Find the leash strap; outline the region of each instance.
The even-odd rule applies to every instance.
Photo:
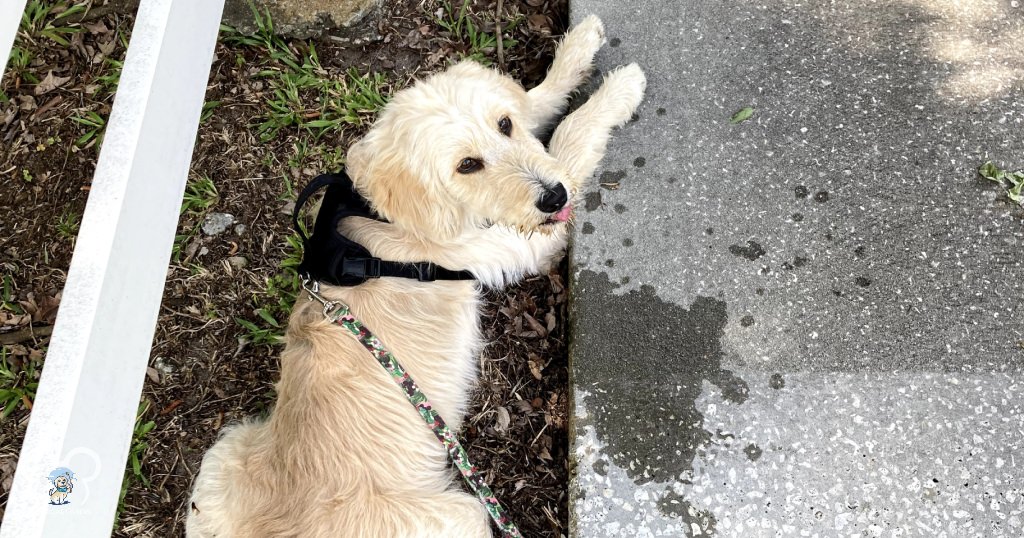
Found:
[[[522,538],[522,535],[492,491],[475,465],[471,463],[465,450],[438,412],[434,410],[430,402],[394,356],[384,347],[383,343],[352,314],[348,306],[343,303],[328,301],[319,295],[318,286],[314,283],[312,288],[306,288],[311,297],[324,304],[324,315],[331,322],[344,328],[363,345],[388,373],[391,378],[403,391],[410,402],[447,452],[469,487],[476,495],[504,536],[511,538]]]

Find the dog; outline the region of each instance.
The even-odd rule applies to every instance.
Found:
[[[349,217],[340,224],[343,234],[365,246],[375,257],[402,262],[428,261],[451,270],[470,270],[477,280],[421,282],[402,278],[378,278],[353,287],[323,286],[320,293],[328,300],[343,301],[391,350],[455,432],[459,429],[476,376],[476,361],[483,344],[478,319],[482,287],[499,287],[545,270],[565,251],[571,209],[602,157],[612,129],[628,122],[641,102],[647,81],[636,63],[611,71],[590,98],[556,127],[547,150],[536,135],[564,114],[570,93],[589,76],[594,56],[605,40],[603,24],[592,15],[569,32],[558,48],[547,78],[530,92],[509,78],[473,62],[462,62],[396,93],[366,135],[348,149],[346,168],[356,188],[388,222]],[[194,484],[185,530],[188,537],[491,537],[488,513],[453,477],[446,452],[384,370],[348,332],[324,319],[322,304],[299,298],[288,322],[275,409],[265,421],[250,420],[229,428],[205,455]]]
[[[64,474],[53,479],[53,488],[49,489],[50,504],[58,505],[68,503],[67,498],[73,489],[73,484],[70,475]]]

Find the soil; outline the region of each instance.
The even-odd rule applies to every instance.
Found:
[[[365,131],[372,114],[315,138],[298,128],[283,129],[269,140],[261,141],[256,128],[267,115],[268,87],[258,74],[259,50],[221,39],[211,73],[206,100],[219,103],[201,123],[189,180],[211,179],[217,190],[216,202],[206,208],[184,212],[179,227],[180,247],[170,265],[142,401],[141,426],[152,421],[152,429],[134,442],[142,466],[138,475],[128,470],[127,491],[114,531],[115,536],[181,536],[189,489],[202,456],[225,424],[266,413],[273,404],[280,345],[259,343],[237,320],[279,331],[257,313],[261,309],[283,324],[292,298],[286,265],[294,258],[289,217],[295,192],[316,175],[337,166],[345,148]],[[13,401],[9,415],[0,422],[0,503],[5,505],[29,415],[33,386],[42,365],[101,142],[84,120],[108,117],[113,100],[112,65],[123,58],[134,18],[129,11],[105,8],[118,2],[94,1],[92,11],[66,19],[75,30],[63,44],[23,30],[17,44],[34,56],[26,68],[8,71],[0,85],[0,339],[10,379],[0,376],[0,388],[26,388],[26,397]],[[481,379],[461,438],[526,537],[567,535],[567,425],[568,403],[566,280],[564,264],[550,274],[531,278],[519,286],[488,293],[481,324],[490,342],[480,360]],[[329,38],[286,43],[300,54],[313,45],[327,73],[340,76],[350,69],[385,75],[387,94],[471,52],[470,46],[438,25],[436,13],[443,4],[430,0],[390,1],[378,25],[379,40],[357,45]],[[470,1],[469,18],[491,32],[498,12],[513,46],[482,51],[487,59],[531,88],[544,77],[555,43],[567,24],[567,0]],[[230,213],[233,223],[222,234],[207,235],[199,228],[209,213]]]

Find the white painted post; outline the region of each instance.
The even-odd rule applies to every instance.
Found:
[[[156,322],[223,7],[223,0],[142,0],[92,185],[30,421],[0,533],[2,538],[27,538],[63,536],[90,537],[110,536]],[[59,466],[71,469],[77,477],[66,505],[50,505],[48,474]]]
[[[21,17],[28,0],[0,0],[0,76],[4,71],[20,25]]]

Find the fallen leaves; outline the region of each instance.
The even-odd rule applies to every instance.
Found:
[[[67,83],[70,79],[70,77],[60,77],[55,75],[51,69],[45,78],[36,85],[33,92],[35,96],[43,95],[60,87]]]
[[[736,112],[730,119],[730,123],[737,124],[745,121],[749,119],[754,115],[755,109],[751,107],[745,107]]]

